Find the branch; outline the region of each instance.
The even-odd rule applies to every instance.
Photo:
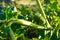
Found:
[[[0,20],[0,23],[2,23],[6,22],[6,20]]]
[[[9,27],[10,26],[14,23],[20,23],[20,24],[32,27],[39,29],[48,29],[43,26],[32,23],[32,22],[21,19],[11,19],[8,23]],[[50,30],[52,28],[47,28]]]
[[[20,23],[20,24],[32,27],[41,29],[45,29],[44,28],[43,26],[32,23],[32,22],[21,19],[11,19],[8,23],[9,26],[11,26],[11,24],[16,23]]]

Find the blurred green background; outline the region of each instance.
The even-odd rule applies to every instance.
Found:
[[[0,40],[60,40],[60,0],[0,0]]]

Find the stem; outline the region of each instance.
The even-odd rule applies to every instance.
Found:
[[[10,27],[11,25],[11,24],[15,23],[19,23],[23,25],[28,26],[39,29],[45,29],[44,26],[38,25],[34,23],[21,19],[11,19],[8,23]],[[48,28],[49,31],[51,28]],[[47,28],[46,27],[46,29],[47,29]]]
[[[4,27],[8,30],[7,34],[11,36],[8,36],[12,39],[9,40],[16,40],[16,38],[13,31],[9,25],[8,23],[8,25],[4,24]]]
[[[16,40],[16,38],[10,26],[9,28],[10,32],[11,40]]]
[[[48,28],[52,27],[51,26],[48,21],[46,17],[45,13],[41,4],[40,0],[36,0],[37,5],[39,8],[39,10],[42,14],[46,21],[47,25]]]

